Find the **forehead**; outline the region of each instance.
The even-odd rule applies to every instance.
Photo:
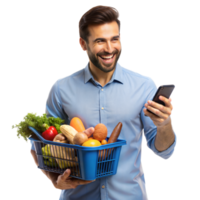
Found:
[[[119,35],[119,29],[118,25],[116,21],[114,21],[112,22],[99,25],[90,25],[88,28],[90,34],[89,39],[102,38],[110,38],[114,36]]]

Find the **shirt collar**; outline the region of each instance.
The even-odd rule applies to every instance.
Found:
[[[116,67],[116,68],[110,81],[110,83],[114,81],[116,81],[123,84],[122,69],[122,68],[117,62]],[[86,83],[92,79],[94,82],[94,79],[89,69],[89,63],[88,63],[85,68],[84,70],[85,74],[85,78],[84,79],[85,83]]]

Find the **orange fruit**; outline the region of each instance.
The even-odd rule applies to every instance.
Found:
[[[84,125],[80,118],[76,117],[72,118],[70,122],[70,126],[72,126],[75,130],[79,132],[83,132],[85,129]]]
[[[104,124],[101,123],[97,124],[94,128],[95,130],[93,134],[93,138],[97,140],[102,141],[104,139],[106,139],[107,135],[107,128]]]
[[[82,146],[91,147],[101,146],[101,144],[98,140],[92,139],[90,139],[88,140],[82,144]]]
[[[104,145],[108,143],[105,139],[101,141],[101,144]]]
[[[95,139],[92,137],[87,138],[90,140],[91,139]]]

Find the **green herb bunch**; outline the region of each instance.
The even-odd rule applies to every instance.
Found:
[[[60,125],[65,122],[61,118],[47,117],[46,114],[41,115],[43,116],[38,116],[35,114],[29,113],[24,117],[24,121],[22,121],[18,124],[17,125],[13,125],[12,128],[17,128],[17,132],[18,132],[17,136],[20,137],[20,136],[24,138],[27,142],[27,138],[28,138],[33,135],[33,133],[29,128],[29,126],[33,127],[35,129],[40,133],[44,132],[46,130],[44,126],[42,125],[46,124],[49,126],[53,126],[57,129],[58,133],[61,133],[60,129]]]

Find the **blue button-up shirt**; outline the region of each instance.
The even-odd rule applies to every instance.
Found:
[[[126,140],[127,144],[122,147],[117,171],[116,175],[100,178],[90,184],[78,186],[76,189],[62,190],[60,200],[124,200],[147,200],[144,176],[141,163],[141,149],[143,132],[146,138],[148,147],[158,155],[166,159],[173,153],[176,141],[166,150],[162,152],[158,152],[154,145],[155,137],[157,133],[157,129],[150,118],[144,115],[143,109],[146,102],[152,99],[157,89],[153,81],[149,78],[126,69],[117,64],[116,69],[110,81],[103,87],[94,79],[89,69],[88,65],[83,69],[67,77],[57,81],[53,86],[49,95],[46,106],[46,111],[49,116],[64,118],[67,124],[74,116],[79,117],[83,122],[86,128],[93,127],[99,123],[105,124],[108,130],[108,137],[118,122],[122,122],[123,126],[119,138]]]

